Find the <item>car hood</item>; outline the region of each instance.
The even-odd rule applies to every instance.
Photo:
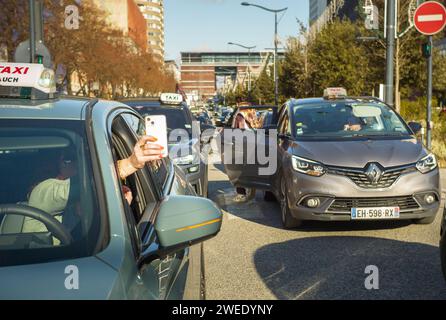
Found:
[[[385,167],[391,167],[414,163],[421,159],[427,153],[422,144],[415,139],[411,138],[410,139],[394,140],[383,140],[327,141],[296,141],[291,145],[292,153],[295,155],[317,161],[327,165],[362,168],[371,162],[376,162]]]
[[[122,292],[122,290],[112,290],[117,286],[122,287],[117,272],[107,264],[95,257],[89,257],[78,259],[68,260],[37,264],[3,267],[0,268],[0,282],[2,289],[0,291],[0,300],[8,299],[36,299],[40,300],[67,299],[91,299],[98,300],[118,298],[110,295],[113,291]],[[68,290],[65,285],[66,281],[70,282],[71,278],[67,278],[75,274],[70,270],[70,266],[76,267],[79,272],[79,289]]]

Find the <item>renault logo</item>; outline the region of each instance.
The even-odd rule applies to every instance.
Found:
[[[374,184],[378,183],[382,176],[383,172],[378,166],[377,164],[372,163],[370,164],[369,164],[365,172],[366,175],[369,181]]]

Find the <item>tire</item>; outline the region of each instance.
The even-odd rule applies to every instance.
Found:
[[[280,195],[281,197],[279,203],[280,203],[281,213],[281,218],[283,226],[286,229],[291,229],[296,228],[302,225],[302,220],[297,219],[292,216],[289,209],[289,205],[285,180],[282,177],[280,184],[281,188],[280,189]]]
[[[277,200],[275,196],[272,192],[268,191],[264,191],[264,200],[267,202],[276,202]]]
[[[425,225],[432,224],[434,221],[436,217],[436,215],[433,216],[420,219],[415,219],[414,222],[416,224]]]

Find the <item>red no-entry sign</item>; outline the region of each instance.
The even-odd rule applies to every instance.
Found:
[[[421,4],[417,9],[414,16],[414,24],[417,30],[421,33],[425,35],[433,35],[443,30],[446,24],[446,9],[441,3],[434,1],[428,1]]]

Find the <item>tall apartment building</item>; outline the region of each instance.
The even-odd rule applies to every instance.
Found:
[[[135,0],[146,21],[147,25],[148,50],[154,53],[155,56],[158,56],[161,61],[164,61],[165,45],[164,22],[164,7],[163,0]]]
[[[144,18],[133,0],[94,0],[94,3],[102,10],[106,12],[107,16],[107,22],[114,28],[121,31],[132,39],[138,46],[144,50],[147,50],[147,42],[148,40],[146,23]]]
[[[321,30],[326,24],[334,20],[332,19],[338,18],[342,19],[347,18],[351,20],[356,20],[358,17],[357,11],[359,3],[359,0],[309,0],[310,13],[309,16],[310,32],[314,34]]]

